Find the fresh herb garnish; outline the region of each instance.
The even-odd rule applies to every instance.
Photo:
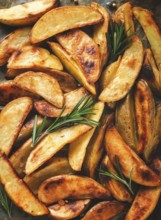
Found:
[[[110,177],[116,180],[117,180],[125,185],[133,196],[134,193],[132,189],[132,182],[133,168],[132,168],[130,173],[130,177],[129,181],[125,178],[123,174],[120,166],[119,160],[116,156],[115,160],[116,164],[116,169],[118,173],[118,175],[114,174],[116,173],[111,172],[108,170],[104,170],[100,169],[99,172],[100,175],[102,175]]]
[[[106,36],[107,36],[107,39],[109,51],[109,62],[113,62],[117,60],[120,55],[132,44],[132,42],[131,40],[135,33],[132,34],[128,36],[126,30],[125,32],[124,24],[122,22],[118,23],[114,22],[110,22],[109,29],[109,30]]]
[[[93,106],[95,102],[92,98],[93,97],[89,96],[85,95],[86,96],[83,96],[70,113],[63,117],[61,117],[66,108],[65,105],[63,108],[60,114],[59,115],[51,125],[43,132],[42,132],[45,126],[46,120],[46,116],[43,120],[38,130],[37,127],[37,114],[35,117],[32,135],[32,146],[33,146],[41,139],[47,134],[48,134],[57,130],[65,127],[69,127],[78,124],[86,124],[92,126],[98,126],[99,123],[94,120],[90,119],[85,117],[86,115],[95,114],[94,112],[95,108],[91,107]]]
[[[11,218],[12,204],[11,200],[9,199],[3,187],[0,185],[0,204],[8,216],[10,218]]]

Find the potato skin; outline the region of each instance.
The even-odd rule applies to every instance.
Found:
[[[99,220],[109,220],[113,217],[114,217],[123,211],[124,211],[125,207],[125,204],[114,200],[112,201],[104,201],[97,204],[90,209],[85,215],[82,219],[83,220],[92,220],[90,219]]]
[[[93,179],[87,177],[83,177],[75,175],[60,175],[58,176],[52,177],[44,181],[40,186],[38,192],[38,197],[40,200],[46,204],[53,204],[51,203],[57,202],[63,199],[68,199],[72,200],[77,199],[84,199],[93,198],[102,199],[106,199],[110,198],[110,192]]]
[[[152,133],[154,128],[155,112],[155,103],[153,95],[148,85],[145,80],[141,80],[136,83],[134,94],[135,108],[136,120],[137,132],[137,136],[138,136],[136,151],[141,154],[148,145],[152,137]]]
[[[64,203],[65,204],[61,204],[57,203],[48,207],[50,212],[50,216],[53,220],[57,219],[64,220],[72,219],[79,216],[88,206],[90,203],[90,199],[83,199],[85,200],[68,201],[67,202],[63,201]]]
[[[138,155],[125,143],[115,127],[114,127],[107,129],[105,137],[105,144],[106,150],[113,165],[117,165],[115,163],[115,158],[117,157],[120,163],[121,168],[124,175],[128,178],[130,178],[130,173],[133,168],[133,171],[132,180],[137,183],[141,185],[148,186],[159,186],[161,183],[161,179],[146,165],[142,159],[140,159]]]
[[[34,23],[44,14],[51,9],[57,6],[57,0],[37,0],[35,1],[29,2],[11,7],[11,8],[4,9],[0,9],[0,22],[11,26],[19,26],[30,25]]]
[[[133,220],[137,219],[138,220],[144,220],[148,219],[148,218],[155,208],[159,199],[161,191],[161,185],[160,187],[146,188],[141,188],[138,192],[136,196],[130,209],[125,217],[125,220]]]

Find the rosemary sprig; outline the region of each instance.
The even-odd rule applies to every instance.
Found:
[[[109,62],[112,62],[118,59],[118,58],[132,43],[132,41],[131,40],[135,33],[132,34],[128,36],[127,33],[124,28],[124,24],[122,22],[118,23],[114,22],[110,22],[109,29],[109,31],[106,36],[107,37],[109,52]]]
[[[11,218],[12,204],[11,200],[9,199],[3,187],[0,185],[0,204],[8,216],[10,218]]]
[[[85,95],[86,96],[83,96],[70,113],[63,117],[61,117],[66,108],[65,105],[63,108],[60,114],[59,115],[51,125],[43,132],[42,132],[45,126],[46,120],[46,116],[43,120],[41,124],[39,129],[37,129],[37,114],[35,117],[32,135],[32,146],[33,146],[41,139],[47,134],[48,134],[57,130],[65,127],[69,127],[78,124],[86,124],[92,126],[98,126],[99,123],[94,120],[90,119],[85,117],[86,115],[95,114],[94,112],[96,109],[91,106],[93,106],[95,102],[92,98],[93,97],[89,96]]]
[[[118,173],[118,175],[114,174],[116,173],[110,172],[111,171],[107,170],[108,171],[100,169],[99,172],[100,176],[101,175],[107,176],[116,180],[117,180],[125,185],[133,196],[134,193],[132,189],[132,182],[133,168],[132,168],[130,173],[130,177],[129,181],[125,178],[123,174],[120,166],[119,160],[116,156],[115,160],[116,162],[116,169]]]

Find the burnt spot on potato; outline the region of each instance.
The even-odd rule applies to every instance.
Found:
[[[146,64],[144,65],[143,66],[141,72],[141,74],[145,79],[153,81],[154,79],[154,75],[150,64]]]
[[[81,61],[82,66],[87,74],[90,74],[91,73],[93,68],[95,65],[94,61],[92,60],[88,60],[80,59]]]

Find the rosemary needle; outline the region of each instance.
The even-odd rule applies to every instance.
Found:
[[[0,204],[8,216],[10,219],[11,217],[12,203],[10,199],[8,197],[3,187],[0,185]]]
[[[41,124],[39,129],[37,129],[37,114],[35,117],[32,135],[32,146],[33,146],[41,139],[47,134],[53,132],[57,130],[65,127],[69,127],[78,124],[86,124],[92,126],[98,126],[99,123],[94,120],[87,118],[84,116],[91,114],[95,114],[94,112],[96,109],[91,106],[93,106],[95,102],[92,98],[91,96],[84,95],[75,106],[71,112],[72,113],[70,113],[63,117],[61,117],[66,108],[65,105],[63,108],[60,114],[59,115],[51,125],[43,132],[42,132],[45,126],[46,120],[46,116],[43,120]]]
[[[107,176],[116,180],[124,184],[128,189],[133,196],[134,193],[132,189],[132,182],[133,168],[132,168],[130,173],[130,177],[129,181],[125,178],[122,172],[118,158],[117,157],[115,158],[116,164],[116,169],[118,173],[118,175],[114,174],[116,173],[111,172],[108,170],[104,170],[100,169],[99,172],[100,176],[101,175]]]
[[[117,60],[118,57],[130,46],[132,42],[131,40],[135,33],[131,34],[132,35],[127,36],[127,34],[124,28],[124,24],[120,22],[121,23],[111,22],[110,21],[109,30],[109,31],[106,36],[107,36],[107,39],[109,51],[109,61],[110,63],[116,60]]]

